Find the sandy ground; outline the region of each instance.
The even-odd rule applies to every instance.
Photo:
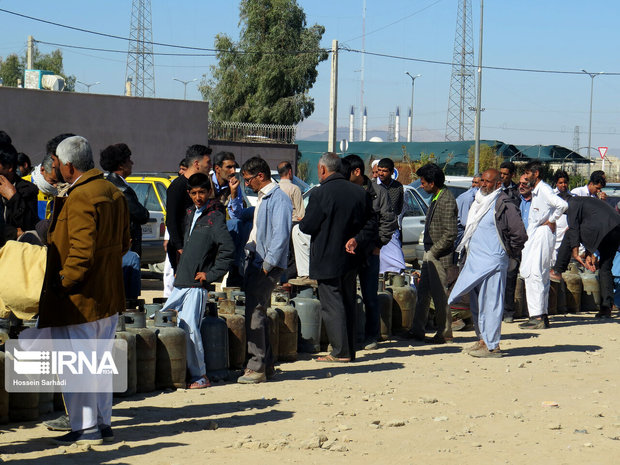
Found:
[[[601,323],[594,321],[592,314],[553,317],[551,330],[521,331],[516,324],[503,325],[502,347],[508,355],[501,359],[475,359],[460,352],[463,346],[475,341],[473,332],[457,333],[453,345],[416,345],[396,340],[383,343],[377,351],[360,352],[358,362],[351,364],[319,364],[309,357],[279,366],[274,381],[256,385],[218,383],[206,390],[161,392],[114,401],[113,426],[117,440],[110,445],[61,447],[51,446],[45,439],[57,435],[37,423],[0,425],[0,460],[22,464],[139,464],[158,465],[203,463],[228,464],[238,463],[363,464],[620,464],[620,319]],[[543,405],[548,401],[558,403],[555,407]]]

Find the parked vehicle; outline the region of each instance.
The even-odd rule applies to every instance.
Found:
[[[139,201],[149,210],[150,218],[148,222],[142,226],[142,251],[141,262],[143,266],[147,266],[153,271],[163,272],[163,263],[165,260],[165,251],[163,245],[165,230],[165,224],[167,189],[176,176],[166,173],[137,173],[126,178],[127,183],[133,188],[137,195]]]

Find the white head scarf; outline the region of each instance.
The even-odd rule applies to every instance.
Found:
[[[31,174],[31,178],[33,183],[37,186],[40,191],[47,195],[56,196],[58,192],[57,188],[46,181],[44,177],[41,173],[41,164],[35,166]]]

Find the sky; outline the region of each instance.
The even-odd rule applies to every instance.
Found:
[[[620,151],[620,73],[620,58],[618,51],[617,24],[620,17],[620,2],[609,0],[576,1],[572,0],[488,0],[484,3],[483,66],[575,72],[579,74],[564,74],[484,69],[482,75],[482,112],[481,138],[518,145],[555,144],[573,148],[575,127],[579,125],[579,145],[581,154],[587,154],[591,79],[580,70],[606,73],[594,78],[591,147],[609,146],[611,156]],[[399,105],[401,116],[401,141],[406,137],[407,117],[411,99],[411,80],[405,73],[422,74],[415,82],[414,123],[414,141],[444,140],[452,68],[448,65],[419,62],[414,60],[452,62],[457,18],[457,0],[367,0],[365,51],[402,57],[398,59],[366,55],[364,66],[364,105],[368,108],[368,130],[387,128],[390,113]],[[39,44],[40,51],[47,53],[59,47],[63,52],[65,72],[88,84],[100,82],[89,90],[94,93],[121,95],[124,87],[128,41],[96,36],[0,12],[0,57],[16,52],[24,55],[28,34],[43,42],[118,50],[122,53],[89,51]],[[212,48],[216,34],[223,33],[237,40],[239,32],[239,0],[193,0],[181,2],[152,1],[152,29],[154,42]],[[0,0],[0,8],[62,24],[123,37],[129,37],[131,1],[109,0],[102,2],[65,0],[59,8],[59,2]],[[317,23],[326,27],[321,46],[330,48],[333,39],[349,49],[362,50],[362,0],[297,0],[306,13],[308,26]],[[187,57],[155,56],[155,95],[160,98],[183,99],[183,85],[173,79],[199,80],[187,85],[187,99],[201,100],[196,84],[215,62],[215,57]],[[356,127],[360,127],[361,73],[361,53],[340,50],[339,59],[338,126],[347,127],[351,105],[355,107]],[[315,113],[299,125],[298,135],[305,138],[327,131],[329,111],[330,59],[319,65],[319,77],[310,92],[315,101]],[[480,0],[472,0],[474,63],[478,63]],[[172,49],[154,46],[155,52],[168,52]],[[75,90],[86,92],[86,86],[78,83]]]

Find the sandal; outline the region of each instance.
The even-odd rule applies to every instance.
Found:
[[[202,375],[204,376],[195,381],[191,383],[187,386],[187,389],[201,389],[211,387],[211,384],[209,380],[206,375]]]
[[[330,354],[327,354],[329,355],[319,357],[314,360],[318,362],[337,363],[348,363],[352,360],[349,358],[337,358]]]

